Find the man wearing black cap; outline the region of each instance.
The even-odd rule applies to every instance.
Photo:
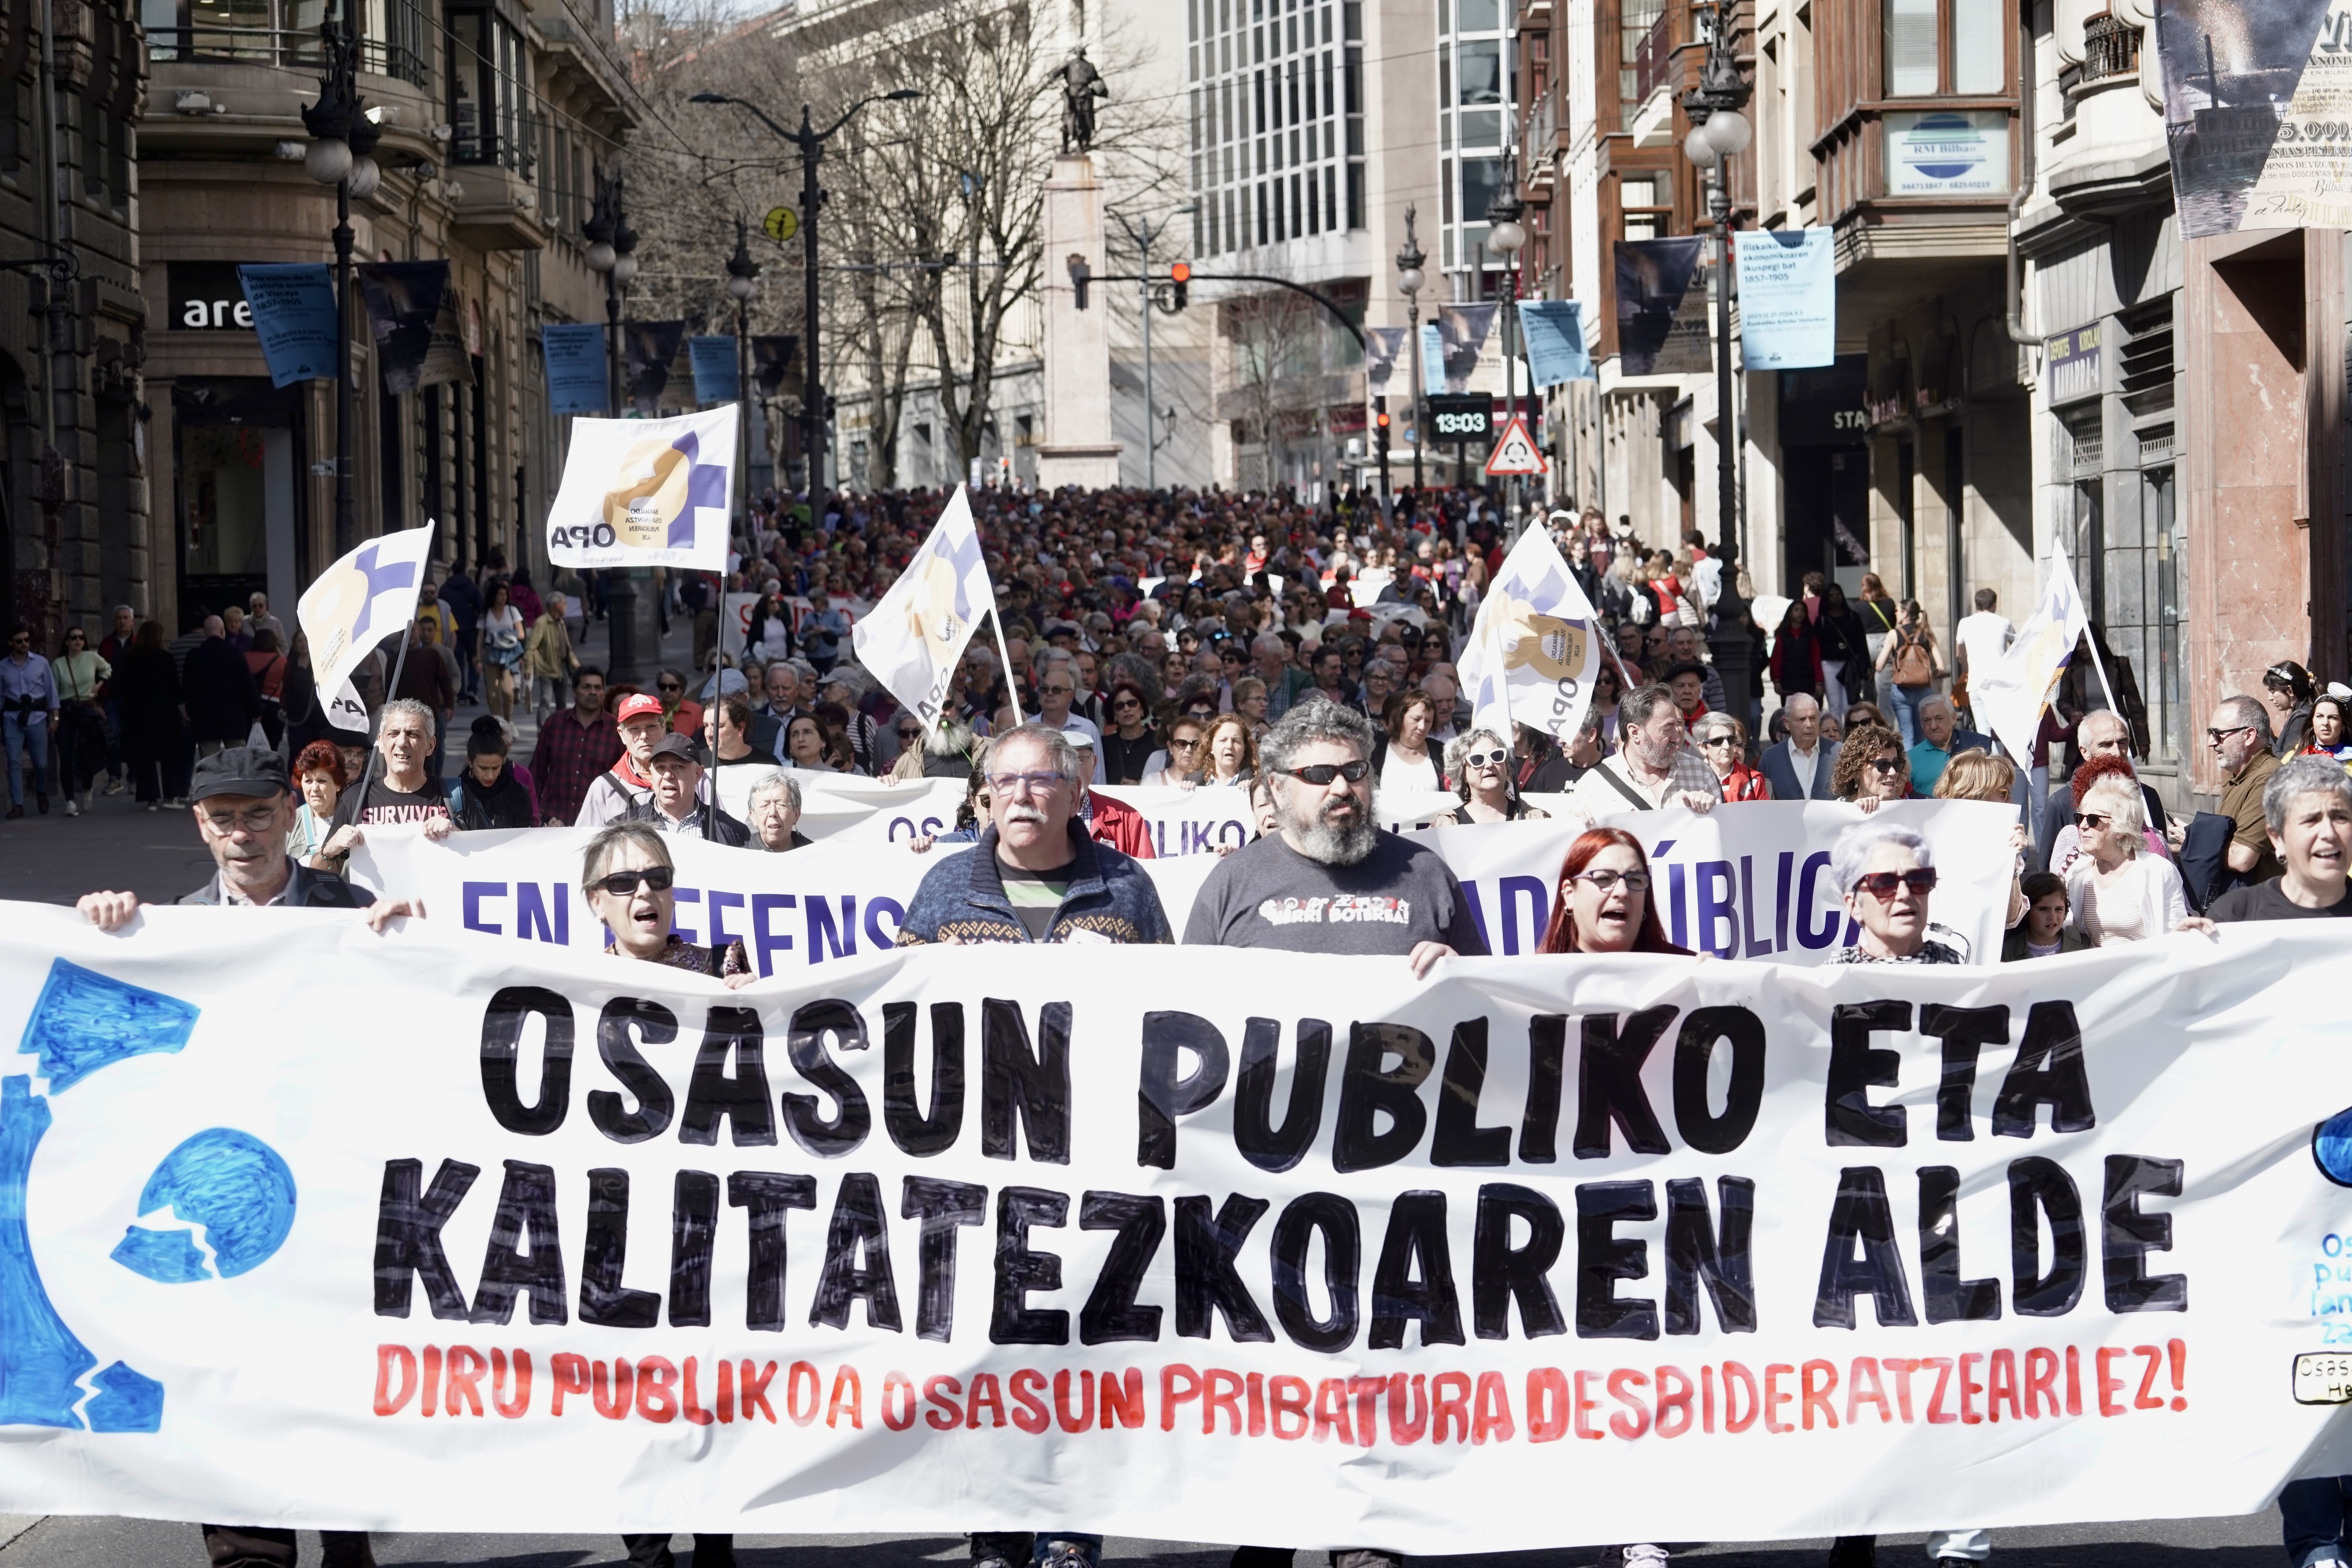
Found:
[[[670,732],[653,743],[647,764],[654,786],[648,798],[631,806],[620,820],[646,823],[664,833],[684,837],[709,837],[712,841],[735,847],[749,847],[752,834],[748,825],[728,814],[714,801],[699,799],[705,770],[698,760],[693,741],[688,736]]]
[[[339,877],[298,864],[286,852],[296,809],[285,763],[276,752],[260,748],[228,747],[196,762],[190,793],[197,826],[217,866],[215,877],[203,887],[175,900],[182,905],[251,908],[285,907],[361,910],[369,927],[379,933],[394,916],[424,916],[421,901],[381,900],[368,904],[362,892]],[[204,1533],[212,1563],[247,1568],[294,1568],[297,1537],[292,1530],[205,1525]],[[132,891],[100,891],[82,897],[77,908],[101,931],[117,931],[135,917],[141,902]],[[373,1561],[366,1531],[323,1531],[324,1562],[331,1568],[373,1568]]]

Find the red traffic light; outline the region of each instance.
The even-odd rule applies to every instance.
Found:
[[[1180,260],[1172,263],[1170,273],[1171,280],[1177,283],[1184,283],[1189,281],[1191,275],[1191,268],[1188,262]]]
[[[1381,411],[1375,415],[1375,420],[1377,426],[1382,429],[1388,428],[1391,424],[1391,416],[1386,411]]]

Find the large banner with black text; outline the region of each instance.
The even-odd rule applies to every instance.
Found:
[[[1445,1553],[1617,1540],[1744,1539],[2251,1512],[2293,1475],[2352,1471],[2351,1057],[2308,982],[2345,963],[2342,932],[2266,926],[2000,967],[1763,966],[1706,958],[1449,960],[1419,982],[1403,961],[1133,949],[944,948],[857,957],[731,991],[699,974],[554,947],[498,943],[436,915],[376,934],[339,911],[152,909],[110,937],[63,909],[1,904],[0,1278],[0,1510],[407,1531],[968,1531],[1061,1521],[1131,1536]]]

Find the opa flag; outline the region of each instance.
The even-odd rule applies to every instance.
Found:
[[[2044,711],[2088,625],[2087,614],[2063,551],[2055,553],[2040,603],[2002,658],[1983,675],[1970,671],[1971,704],[1974,712],[2014,759],[2029,756]]]
[[[415,612],[436,523],[429,521],[424,526],[372,539],[331,564],[314,580],[297,603],[298,621],[308,638],[316,684],[320,691],[338,695],[370,651],[381,639],[404,630]]]
[[[995,611],[992,591],[964,488],[960,486],[921,550],[870,613],[855,624],[853,641],[858,662],[901,702],[919,713],[927,727],[937,726],[955,668],[982,614]]]
[[[1565,743],[1581,722],[1601,658],[1595,612],[1544,528],[1530,528],[1522,534],[1487,591],[1459,665],[1463,688],[1471,697],[1475,725],[1492,729],[1508,742],[1514,721],[1550,733]]]
[[[562,480],[547,521],[548,559],[554,564],[580,568],[661,566],[724,573],[740,405],[732,405],[665,419],[575,419]]]

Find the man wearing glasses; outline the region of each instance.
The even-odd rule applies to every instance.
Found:
[[[1028,722],[1003,732],[988,752],[989,822],[971,852],[944,860],[928,870],[898,928],[898,945],[983,942],[1168,942],[1172,935],[1154,886],[1136,859],[1090,837],[1077,812],[1085,795],[1084,767],[1069,738],[1045,722]]]
[[[2219,809],[2235,824],[2226,852],[2228,867],[2245,882],[2261,882],[2281,875],[2282,864],[2273,847],[2264,809],[2264,790],[2280,765],[2271,748],[2273,737],[2268,710],[2255,698],[2236,695],[2218,704],[2206,738],[2214,750],[2225,782]]]
[[[1488,950],[1456,879],[1435,851],[1376,826],[1370,763],[1376,738],[1368,720],[1339,704],[1311,701],[1289,712],[1260,742],[1261,770],[1271,784],[1277,830],[1229,855],[1210,873],[1191,911],[1184,937],[1186,944],[1264,948],[1292,952],[1407,956],[1419,977],[1449,953],[1485,957]]]
[[[1720,802],[1723,790],[1712,769],[1688,746],[1688,728],[1671,691],[1663,684],[1642,686],[1620,700],[1619,720],[1622,744],[1618,752],[1584,774],[1572,791],[1576,802],[1593,821],[1626,809],[1653,810],[1675,804],[1703,814]]]
[[[1076,692],[1075,662],[1069,654],[1053,650],[1041,651],[1036,660],[1040,671],[1035,688],[1039,710],[1038,722],[1059,732],[1084,733],[1098,744],[1101,732],[1092,721],[1072,710]]]

